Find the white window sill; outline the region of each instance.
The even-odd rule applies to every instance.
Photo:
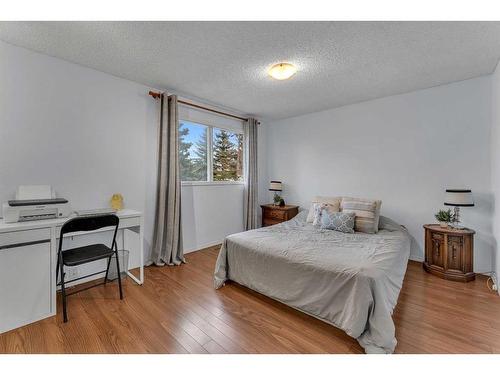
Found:
[[[183,186],[211,186],[230,185],[242,185],[246,184],[242,181],[184,181],[180,183]]]

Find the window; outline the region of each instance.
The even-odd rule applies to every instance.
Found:
[[[215,128],[213,128],[213,138],[212,143],[213,151],[212,155],[213,163],[213,181],[243,181],[243,135],[226,130]]]
[[[179,158],[181,178],[181,182],[242,182],[244,178],[243,173],[243,135],[241,132],[214,127],[183,120],[179,122]]]
[[[179,158],[181,181],[207,181],[207,152],[208,148],[207,141],[207,137],[208,127],[206,126],[185,121],[181,121],[179,125]]]

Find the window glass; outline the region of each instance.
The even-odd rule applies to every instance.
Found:
[[[243,136],[244,135],[223,129],[213,128],[212,141],[212,161],[213,181],[243,181]]]
[[[208,162],[207,143],[208,127],[203,125],[181,120],[179,124],[179,158],[181,181],[207,181],[207,160]]]

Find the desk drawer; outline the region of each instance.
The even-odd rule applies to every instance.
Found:
[[[121,218],[119,224],[119,228],[127,228],[136,226],[140,226],[140,217],[131,217],[127,218]]]
[[[54,274],[51,262],[51,255],[50,242],[0,249],[0,333],[34,322],[52,315],[56,311],[52,311],[52,278]]]
[[[13,247],[27,245],[27,244],[45,242],[50,241],[50,228],[42,228],[40,229],[35,229],[18,231],[2,233],[0,235],[0,250]]]

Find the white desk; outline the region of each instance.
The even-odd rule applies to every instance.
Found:
[[[5,223],[0,219],[0,333],[52,316],[56,314],[56,265],[58,244],[62,225],[71,218],[44,220],[15,223]],[[130,210],[123,210],[116,213],[120,219],[119,231],[131,230],[139,235],[140,268],[138,277],[127,271],[128,276],[138,284],[143,284],[144,280],[143,237],[143,217],[141,212]],[[72,233],[70,237],[88,235],[112,230],[112,228],[104,228],[96,231]],[[125,242],[125,236],[122,232],[122,248],[127,249]],[[88,281],[85,279],[80,282]]]

